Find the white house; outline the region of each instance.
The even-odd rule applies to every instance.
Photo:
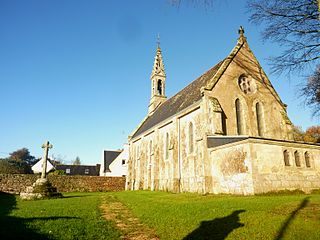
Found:
[[[32,166],[32,169],[33,173],[40,173],[42,172],[43,160],[44,159],[41,159],[35,163],[36,164]],[[47,167],[46,171],[47,173],[51,171],[53,168],[54,170],[54,167],[50,160],[47,160]]]
[[[100,170],[100,176],[126,176],[127,172],[127,163],[129,156],[129,148],[128,144],[125,144],[123,149],[121,150],[103,150],[102,153],[102,160]]]

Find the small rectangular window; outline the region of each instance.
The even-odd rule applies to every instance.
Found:
[[[89,169],[85,169],[85,174],[89,174]]]
[[[70,174],[70,169],[68,169],[70,168],[66,169],[66,174]]]
[[[122,161],[122,165],[125,165],[125,160],[123,159]]]

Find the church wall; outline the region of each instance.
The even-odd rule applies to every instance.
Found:
[[[183,191],[190,192],[203,192],[204,184],[203,170],[204,156],[203,135],[206,125],[204,122],[201,108],[195,106],[182,112],[178,115],[169,120],[160,124],[139,138],[130,141],[130,153],[126,189],[136,190],[141,189],[157,190],[177,192]],[[193,133],[194,151],[189,154],[189,125],[191,121],[193,125]],[[168,151],[166,138],[167,134],[169,134]],[[152,140],[152,150],[150,150],[150,143]]]
[[[262,109],[262,137],[281,139],[291,139],[291,124],[286,114],[285,109],[279,101],[274,92],[270,90],[272,87],[261,69],[260,70],[254,60],[246,59],[238,60],[242,56],[240,54],[230,65],[212,90],[213,91],[206,91],[207,98],[212,97],[218,99],[226,118],[226,135],[238,135],[237,130],[236,110],[235,103],[236,99],[240,99],[241,109],[241,113],[243,117],[243,135],[258,136],[258,131],[256,105],[259,102]],[[252,92],[245,93],[240,87],[238,83],[239,77],[243,74],[245,74],[251,83]],[[243,62],[247,62],[244,67]]]
[[[149,133],[137,140],[130,143],[130,155],[131,165],[129,168],[132,170],[128,176],[126,184],[133,185],[133,187],[126,187],[133,190],[142,189],[172,191],[178,191],[178,187],[176,181],[177,175],[177,147],[176,118],[155,128]],[[166,141],[167,133],[169,137],[169,142]]]
[[[206,124],[203,118],[203,112],[201,108],[199,108],[180,118],[180,147],[179,145],[180,153],[181,175],[181,192],[204,192],[204,153],[203,155],[204,148],[203,144],[204,134]],[[193,152],[190,151],[189,134],[190,134],[189,129],[190,123],[192,123],[193,129]]]
[[[296,143],[286,143],[270,144],[266,143],[251,143],[252,161],[254,189],[255,194],[260,193],[283,190],[292,190],[299,189],[306,192],[310,192],[313,189],[320,189],[320,147],[315,147],[315,146]],[[285,166],[283,153],[286,149],[289,154],[289,158],[290,166]],[[310,167],[307,168],[304,155],[307,151],[310,155]],[[299,154],[299,159],[301,166],[296,166],[294,154],[296,150]]]
[[[248,144],[231,144],[227,147],[219,147],[215,149],[209,149],[209,157],[211,164],[210,168],[212,180],[212,186],[209,190],[210,193],[221,194],[219,193],[227,194],[250,195],[254,194],[254,191],[252,177],[252,163],[250,147]]]

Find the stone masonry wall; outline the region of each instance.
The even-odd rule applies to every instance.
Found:
[[[51,182],[54,187],[56,187],[59,192],[89,192],[116,191],[120,191],[124,190],[125,186],[125,177],[111,177],[89,176],[48,176],[49,181]],[[19,193],[24,191],[27,186],[31,186],[35,182],[39,175],[27,174],[0,174],[0,191],[11,193]]]
[[[305,192],[311,192],[312,190],[320,188],[320,151],[319,147],[295,143],[269,144],[262,144],[257,142],[251,144],[252,154],[252,162],[253,174],[254,190],[255,194],[268,192],[272,191],[289,190],[299,189]],[[285,166],[283,153],[286,149],[289,153],[289,166]],[[305,152],[308,152],[310,156],[310,166],[307,168],[304,155]],[[294,154],[296,151],[299,155],[300,167],[296,164]]]

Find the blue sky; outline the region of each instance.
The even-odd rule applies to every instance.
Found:
[[[93,1],[75,0],[62,1],[36,0],[32,1],[0,0],[0,157],[6,157],[10,152],[26,146],[35,157],[42,156],[41,144],[48,139],[54,146],[50,153],[63,158],[67,162],[74,160],[78,155],[84,164],[99,164],[102,149],[119,149],[127,141],[127,137],[146,115],[150,94],[150,78],[156,47],[156,39],[158,32],[161,37],[161,45],[167,77],[166,90],[168,98],[174,94],[229,54],[236,43],[238,26],[243,25],[250,46],[282,99],[288,106],[288,113],[293,123],[304,128],[318,124],[319,120],[311,117],[311,112],[305,108],[298,97],[297,86],[302,78],[270,75],[267,58],[282,51],[276,43],[264,43],[259,34],[261,28],[248,22],[248,15],[244,0],[234,1],[220,1],[211,9],[184,4],[177,8],[165,0],[149,1],[97,0]]]

